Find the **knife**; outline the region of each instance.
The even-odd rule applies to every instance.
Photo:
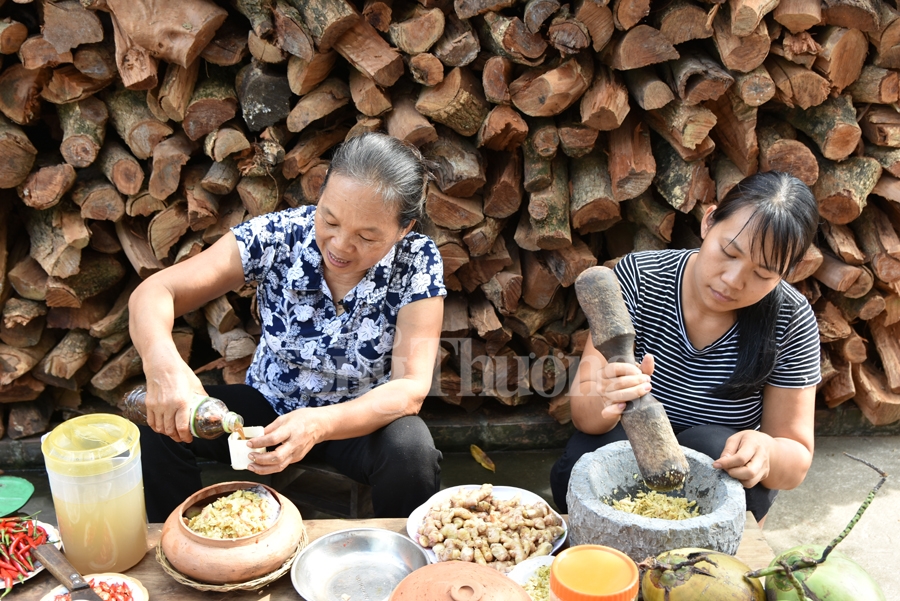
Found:
[[[70,591],[70,600],[75,601],[103,601],[65,557],[53,544],[45,543],[33,549],[32,553],[52,575]]]

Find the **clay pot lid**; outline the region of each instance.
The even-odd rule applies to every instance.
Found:
[[[505,575],[492,568],[473,563],[460,561],[450,561],[426,566],[415,571],[401,581],[392,594],[389,601],[411,601],[425,599],[432,601],[531,601],[529,596],[522,587]]]

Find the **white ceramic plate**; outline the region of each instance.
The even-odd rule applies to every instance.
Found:
[[[449,498],[461,490],[479,490],[482,485],[464,485],[448,488],[438,492],[423,504],[415,509],[410,515],[407,522],[407,532],[410,538],[418,543],[418,527],[423,524],[425,517],[432,506]],[[547,503],[542,497],[528,490],[509,486],[493,486],[492,497],[501,500],[508,500],[518,495],[522,504]],[[562,535],[554,542],[552,553],[556,552],[563,544],[567,536],[567,525],[560,515],[550,507],[551,511],[559,520],[565,530]],[[436,563],[438,559],[430,547],[424,549],[432,563]]]
[[[104,582],[112,584],[126,583],[130,590],[134,601],[149,601],[149,594],[146,588],[136,579],[122,574],[114,573],[103,573],[87,575],[83,577],[85,581]],[[59,585],[48,593],[42,597],[40,601],[54,601],[57,595],[63,595],[69,592],[67,588],[63,585]]]
[[[47,534],[47,542],[53,543],[58,549],[63,548],[58,530],[51,524],[37,520],[34,520],[35,525],[43,527]],[[34,559],[34,563],[35,569],[30,572],[28,576],[24,577],[22,582],[26,581],[44,570],[44,568],[38,560]],[[14,588],[20,582],[14,578],[13,583]]]
[[[517,583],[523,587],[532,576],[534,576],[538,568],[551,565],[555,558],[554,556],[538,556],[529,558],[514,567],[507,575]]]

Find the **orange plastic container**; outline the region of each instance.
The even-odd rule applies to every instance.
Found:
[[[635,601],[639,591],[639,571],[633,560],[619,550],[599,545],[579,545],[565,550],[558,554],[551,566],[550,575],[550,601]]]

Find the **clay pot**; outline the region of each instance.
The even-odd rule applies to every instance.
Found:
[[[171,513],[164,525],[161,536],[161,546],[170,564],[181,573],[196,581],[214,584],[240,583],[255,579],[275,571],[295,552],[304,532],[302,519],[298,510],[292,502],[268,486],[262,485],[280,502],[281,510],[275,523],[264,531],[253,535],[235,539],[215,539],[199,535],[186,526],[182,517],[188,509],[196,505],[204,505],[237,490],[248,489],[259,485],[254,482],[226,482],[206,487],[188,498]]]
[[[473,563],[458,561],[450,561],[426,566],[416,570],[402,580],[391,595],[389,601],[416,601],[426,599],[430,601],[530,601],[530,597],[521,586],[508,577],[492,568]]]

